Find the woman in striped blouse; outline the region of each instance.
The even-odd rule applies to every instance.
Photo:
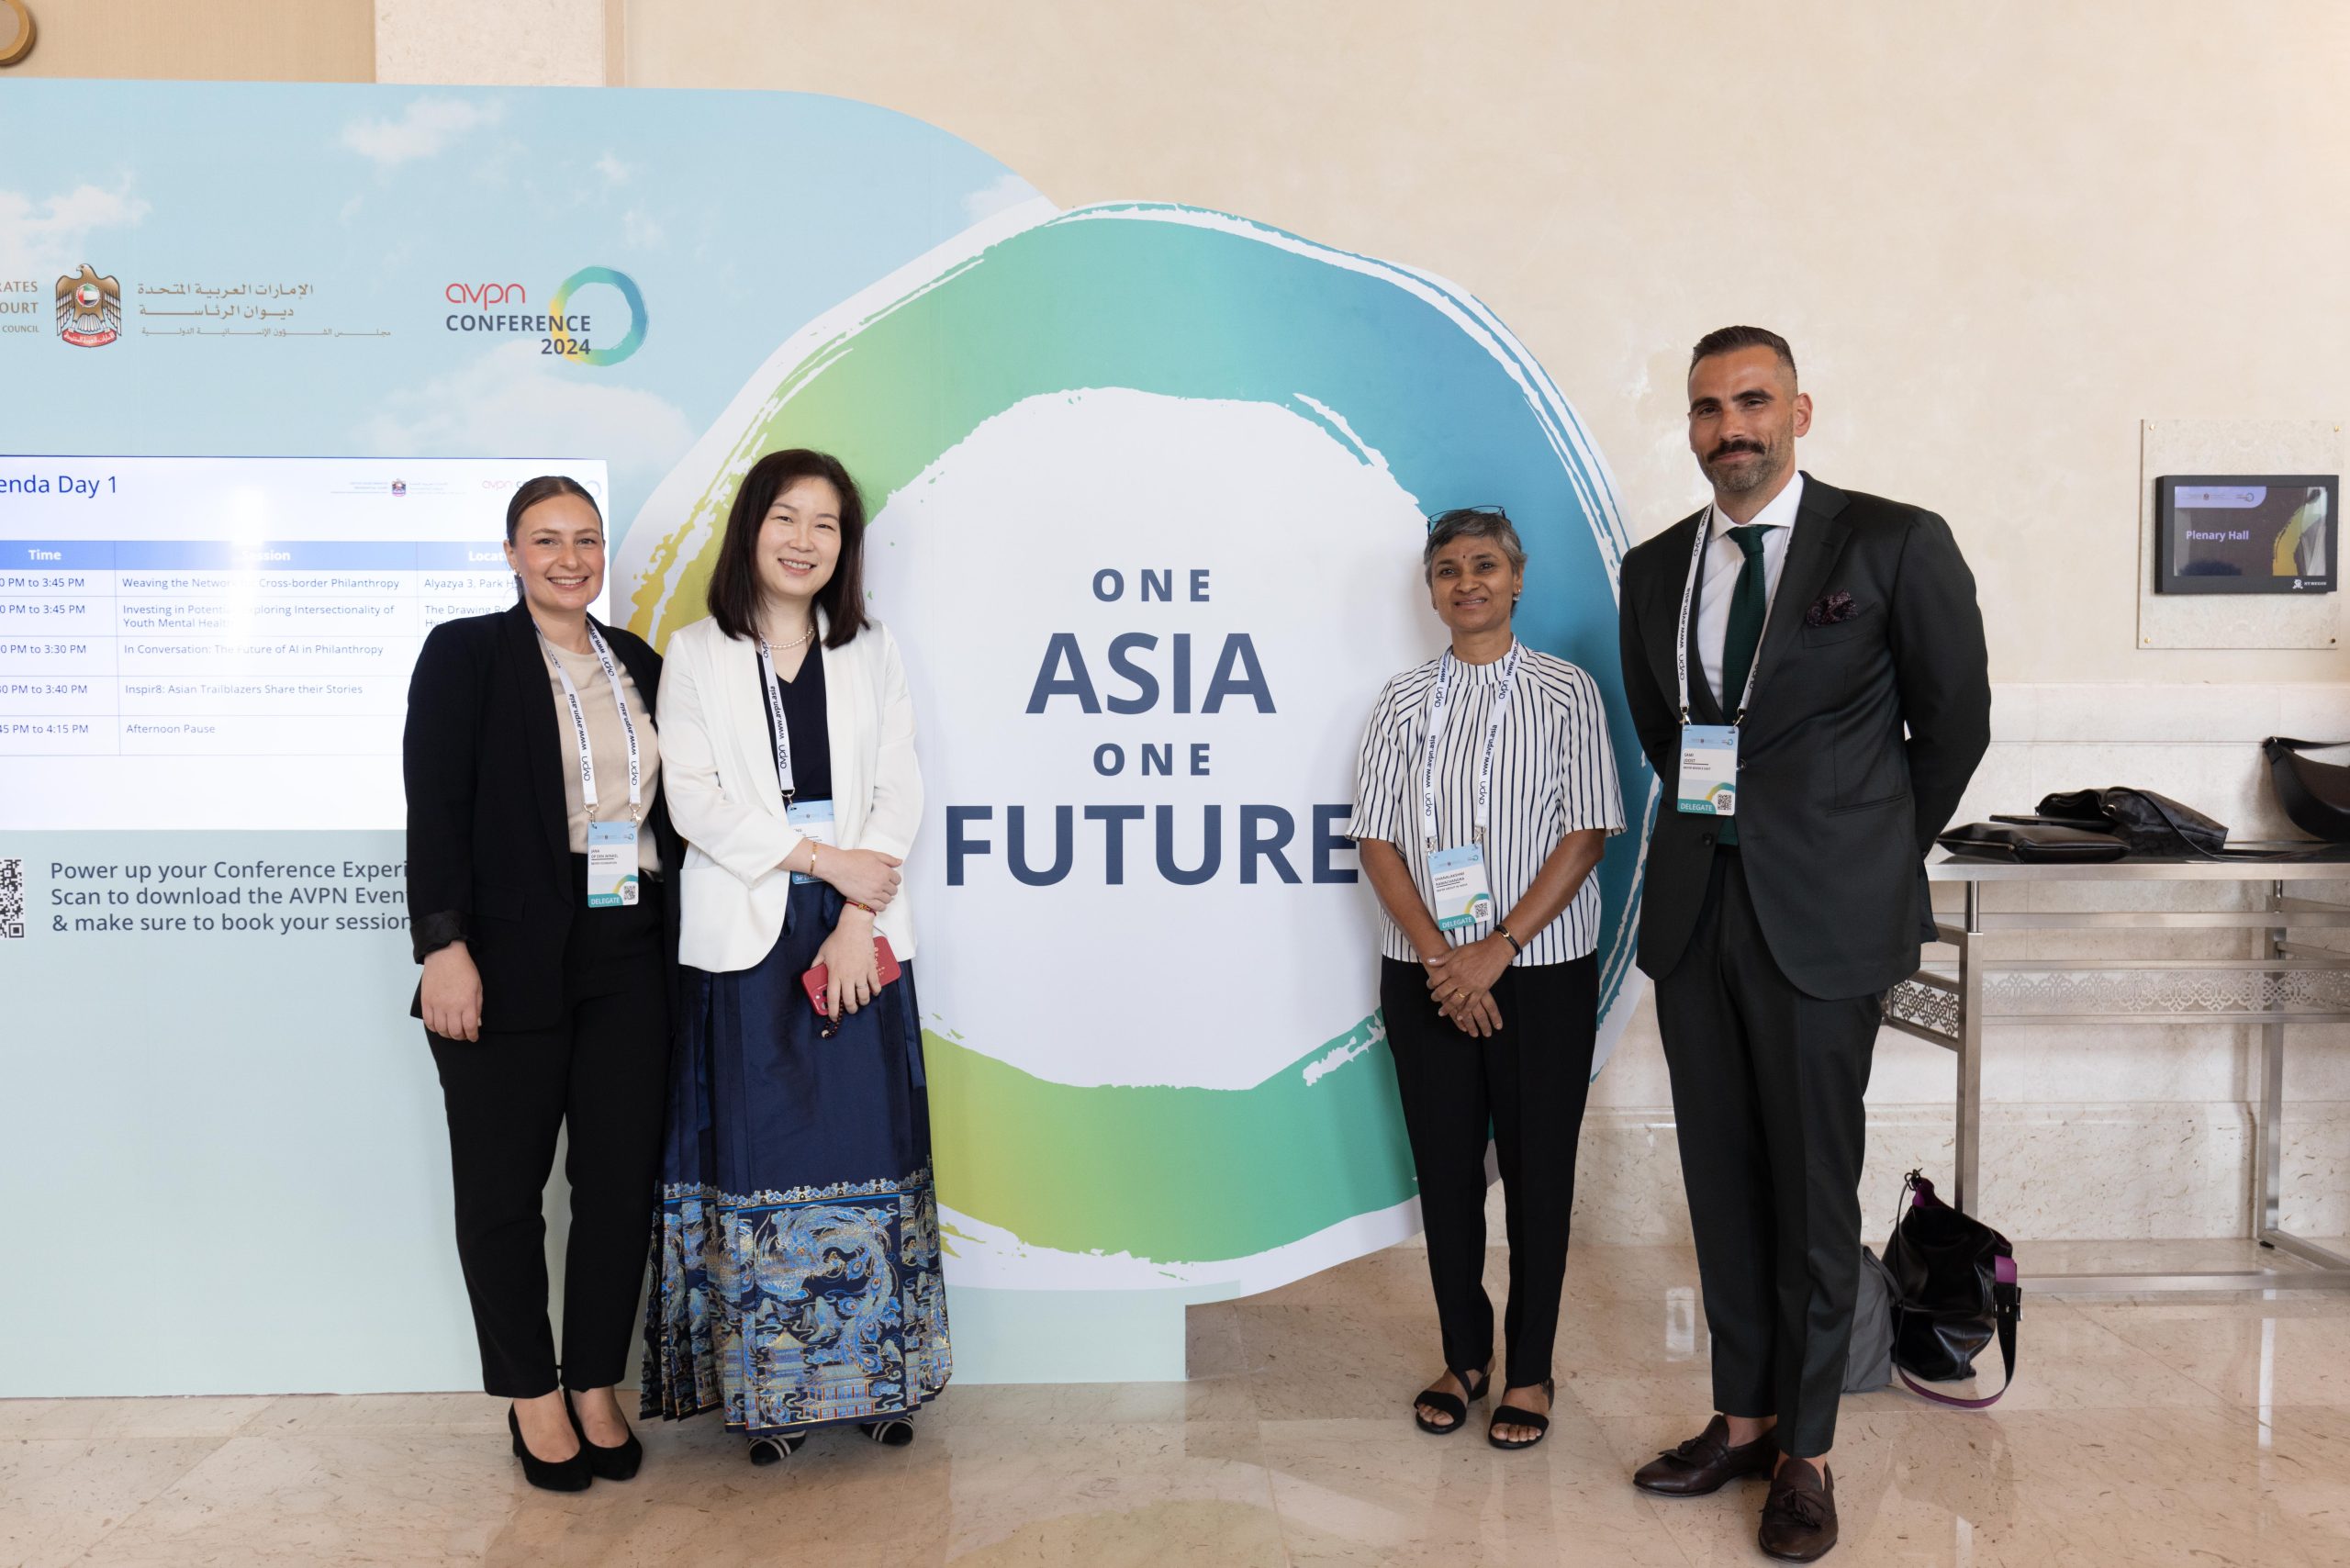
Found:
[[[1382,1002],[1419,1188],[1446,1371],[1414,1401],[1417,1423],[1429,1433],[1451,1434],[1490,1386],[1494,1317],[1484,1289],[1484,1150],[1490,1125],[1505,1195],[1509,1255],[1505,1385],[1487,1434],[1495,1447],[1528,1448],[1548,1430],[1552,1355],[1567,1249],[1576,1149],[1595,1042],[1600,898],[1594,873],[1607,838],[1626,826],[1599,689],[1584,670],[1516,643],[1511,614],[1523,588],[1525,554],[1514,526],[1497,508],[1449,511],[1433,520],[1423,554],[1424,579],[1452,639],[1445,655],[1389,679],[1373,708],[1360,749],[1352,834],[1382,909]]]

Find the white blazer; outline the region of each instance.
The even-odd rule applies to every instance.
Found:
[[[688,845],[678,880],[681,962],[710,972],[747,970],[766,958],[783,929],[791,874],[778,868],[800,846],[801,835],[787,823],[755,641],[729,639],[712,619],[684,626],[668,639],[660,685],[662,782],[671,817]],[[842,648],[822,647],[837,843],[905,857],[919,823],[923,794],[915,755],[913,708],[897,646],[887,628],[871,622]],[[901,960],[916,955],[909,890],[903,886],[876,923]],[[818,610],[820,644],[827,619]]]

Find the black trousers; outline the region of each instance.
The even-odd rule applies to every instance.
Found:
[[[576,912],[565,957],[565,1015],[553,1029],[485,1033],[475,1043],[429,1036],[442,1085],[451,1141],[458,1249],[480,1347],[485,1391],[509,1399],[616,1384],[627,1369],[647,1260],[666,1112],[669,1035],[661,885],[648,877],[639,905]],[[562,1354],[559,1364],[548,1320],[543,1200],[559,1132],[567,1125],[571,1215],[565,1271]]]
[[[1417,1180],[1444,1356],[1448,1368],[1465,1374],[1485,1367],[1494,1353],[1494,1314],[1483,1282],[1486,1251],[1484,1158],[1490,1132],[1505,1192],[1509,1285],[1505,1321],[1506,1363],[1501,1387],[1539,1385],[1550,1376],[1572,1206],[1575,1160],[1595,1050],[1598,974],[1595,956],[1561,963],[1510,968],[1493,992],[1505,1026],[1483,1040],[1463,1032],[1439,1014],[1420,965],[1383,958],[1380,994]]]
[[[1777,1418],[1777,1444],[1785,1454],[1809,1458],[1832,1448],[1856,1292],[1861,1219],[1857,1191],[1864,1149],[1863,1098],[1881,1014],[1878,996],[1820,1000],[1802,992],[1776,969],[1751,903],[1738,851],[1718,849],[1705,904],[1686,954],[1656,986],[1657,1011],[1672,1083],[1681,1155],[1710,1332],[1715,1406],[1726,1415]]]

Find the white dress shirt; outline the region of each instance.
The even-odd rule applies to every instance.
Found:
[[[1728,536],[1732,528],[1741,526],[1715,508],[1709,508],[1707,524],[1712,536],[1703,559],[1705,572],[1696,614],[1695,635],[1706,683],[1720,700],[1726,715],[1734,708],[1739,693],[1722,693],[1724,650],[1732,597],[1745,557],[1737,542]],[[1750,522],[1764,526],[1762,560],[1765,573],[1766,622],[1772,598],[1775,595],[1800,502],[1805,476],[1797,470],[1780,491]]]

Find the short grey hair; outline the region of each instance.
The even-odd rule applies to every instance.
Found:
[[[1440,549],[1461,537],[1493,541],[1504,554],[1513,571],[1522,571],[1528,555],[1514,524],[1501,507],[1479,507],[1449,510],[1432,518],[1423,553],[1424,582],[1432,581],[1433,562]]]

